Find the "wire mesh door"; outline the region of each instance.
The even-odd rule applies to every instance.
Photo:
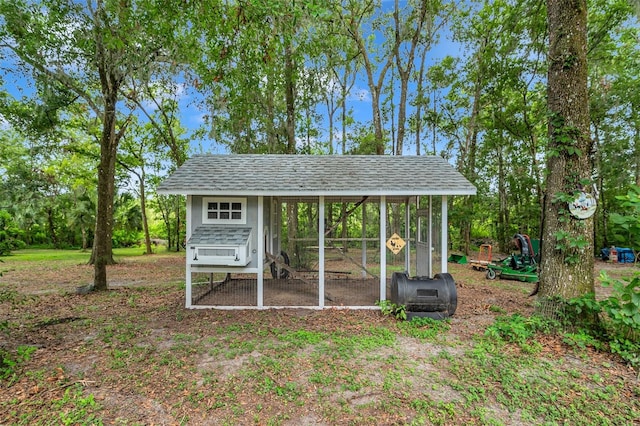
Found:
[[[288,197],[283,199],[277,204],[280,234],[278,238],[279,246],[273,248],[276,253],[268,253],[269,261],[268,267],[265,271],[264,290],[264,306],[317,306],[319,302],[319,289],[317,267],[319,237],[318,226],[319,203],[317,197],[303,198]]]
[[[325,260],[324,264],[325,278],[325,305],[330,306],[373,306],[380,298],[380,245],[379,224],[380,212],[378,203],[370,202],[365,198],[357,200],[333,200],[326,205],[325,214]]]

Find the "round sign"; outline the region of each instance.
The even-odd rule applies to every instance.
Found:
[[[595,213],[596,207],[596,199],[592,195],[587,193],[581,192],[578,197],[569,203],[569,209],[571,214],[575,217],[579,219],[585,219],[591,217]]]

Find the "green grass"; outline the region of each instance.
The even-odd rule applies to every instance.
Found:
[[[91,255],[91,250],[84,251],[78,250],[39,249],[25,249],[15,251],[5,258],[12,262],[58,262],[81,263],[87,263]],[[135,257],[143,255],[144,249],[140,247],[131,247],[127,248],[117,248],[113,249],[114,258],[127,257]]]

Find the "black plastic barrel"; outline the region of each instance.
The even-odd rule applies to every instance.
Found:
[[[405,305],[405,310],[407,314],[407,320],[416,317],[427,317],[435,319],[445,319],[453,315],[457,307],[457,292],[454,279],[450,274],[446,273],[437,274],[433,278],[423,277],[415,277],[411,278],[405,273],[394,272],[392,275],[391,290],[390,295],[391,301],[397,305]]]

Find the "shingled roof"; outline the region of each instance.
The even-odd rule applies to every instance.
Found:
[[[206,195],[281,196],[381,196],[444,195],[474,195],[477,189],[444,159],[437,156],[387,156],[365,155],[253,155],[197,155],[189,159],[170,176],[162,182],[157,191],[162,194]]]

